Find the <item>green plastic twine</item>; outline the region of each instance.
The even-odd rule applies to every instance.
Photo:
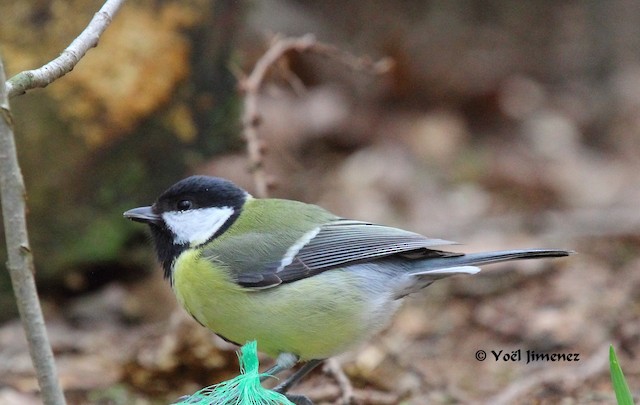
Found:
[[[259,372],[259,362],[257,352],[257,345],[256,341],[252,341],[245,344],[238,353],[241,374],[233,379],[208,387],[204,388],[190,396],[181,398],[179,402],[174,403],[174,405],[295,405],[282,394],[263,388],[260,382],[260,377],[266,375]]]

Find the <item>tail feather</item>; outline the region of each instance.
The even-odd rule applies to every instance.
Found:
[[[440,279],[459,274],[475,274],[480,271],[480,265],[516,260],[563,257],[575,253],[571,251],[551,249],[530,249],[528,250],[513,250],[442,256],[442,257],[419,259],[413,262],[414,269],[410,273],[412,277],[410,283],[401,285],[396,292],[395,297],[397,299],[422,289]]]
[[[565,257],[573,253],[572,251],[553,249],[524,249],[522,250],[510,250],[467,254],[456,256],[447,256],[422,260],[416,262],[416,270],[411,274],[418,275],[431,275],[443,277],[444,276],[459,273],[472,273],[468,268],[482,265],[514,260],[549,258]],[[461,268],[466,270],[454,270],[457,268]]]

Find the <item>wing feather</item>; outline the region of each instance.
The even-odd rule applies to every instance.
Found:
[[[290,282],[319,273],[326,270],[351,264],[369,261],[398,254],[411,253],[417,258],[426,255],[433,255],[435,251],[431,249],[438,246],[455,244],[454,242],[438,239],[430,239],[419,234],[391,227],[364,222],[343,219],[339,219],[322,226],[316,236],[303,245],[287,265],[277,269],[275,274],[284,282]],[[449,254],[442,251],[442,255]]]

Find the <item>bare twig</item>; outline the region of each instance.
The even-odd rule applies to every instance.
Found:
[[[6,83],[8,96],[10,98],[22,94],[31,89],[44,87],[71,71],[89,49],[96,46],[100,37],[110,23],[113,17],[125,0],[107,0],[102,7],[94,16],[83,32],[77,37],[72,42],[58,57],[40,68],[21,72],[14,76]]]
[[[89,49],[96,46],[101,35],[125,0],[107,0],[82,33],[64,50],[60,56],[38,69],[21,72],[7,81],[4,70],[4,65],[0,57],[0,191],[8,256],[8,268],[18,308],[27,340],[30,353],[42,394],[43,403],[50,405],[62,405],[66,404],[62,388],[59,383],[52,350],[49,341],[35,283],[33,259],[29,245],[26,221],[25,187],[18,160],[13,131],[13,121],[10,111],[9,98],[22,94],[31,89],[46,86],[71,71]]]
[[[266,75],[270,68],[289,52],[311,52],[334,59],[348,67],[354,70],[368,70],[378,74],[387,72],[392,66],[392,62],[388,57],[376,62],[366,58],[357,57],[334,46],[318,42],[313,35],[308,34],[301,37],[293,38],[276,38],[268,50],[257,62],[251,74],[242,80],[240,84],[241,88],[245,93],[243,119],[243,132],[247,145],[248,157],[256,188],[257,197],[264,197],[268,196],[269,184],[268,177],[264,170],[263,154],[264,150],[264,144],[259,138],[257,130],[261,122],[261,117],[258,106],[258,97]]]
[[[382,405],[395,405],[401,402],[400,396],[394,393],[377,391],[370,389],[355,389],[353,393],[354,402],[359,404]],[[338,387],[328,383],[327,385],[317,386],[306,391],[307,396],[317,402],[326,402],[335,403],[341,398],[342,393]]]
[[[355,400],[354,391],[353,386],[344,372],[341,366],[336,359],[330,358],[325,361],[324,366],[324,371],[329,374],[335,379],[337,383],[341,393],[340,398],[342,404],[347,405],[353,404]]]
[[[25,212],[25,187],[18,161],[13,131],[13,124],[8,97],[8,90],[5,85],[6,79],[2,59],[0,56],[0,191],[8,257],[7,267],[9,271],[18,309],[20,314],[28,343],[31,356],[41,390],[44,403],[52,405],[65,405],[64,395],[58,381],[52,350],[48,338],[35,284],[33,260],[28,240]]]

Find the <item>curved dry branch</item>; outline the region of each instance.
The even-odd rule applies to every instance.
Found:
[[[267,197],[269,188],[269,179],[264,170],[263,156],[264,144],[260,141],[257,130],[261,122],[261,116],[258,106],[259,93],[269,69],[275,64],[286,54],[291,51],[300,52],[313,52],[319,55],[329,57],[353,70],[365,70],[380,74],[388,72],[393,65],[392,59],[384,58],[379,61],[373,61],[369,58],[355,56],[334,46],[319,42],[311,33],[301,37],[289,38],[280,38],[276,37],[273,43],[264,55],[257,61],[251,74],[240,82],[240,88],[245,92],[243,116],[242,120],[244,137],[247,143],[247,152],[250,165],[250,170],[253,174],[257,197]]]
[[[250,165],[250,170],[253,174],[257,197],[268,197],[269,183],[263,165],[263,145],[258,136],[257,129],[260,125],[261,117],[258,106],[259,92],[269,68],[289,51],[294,50],[301,52],[310,48],[316,42],[313,36],[308,35],[300,38],[288,38],[277,40],[257,62],[251,74],[241,82],[241,89],[245,92],[243,118],[243,132],[247,145],[247,152]]]
[[[36,88],[42,88],[71,71],[84,56],[89,49],[96,46],[100,37],[112,20],[115,14],[119,9],[125,0],[107,0],[102,7],[94,16],[83,32],[62,52],[60,56],[43,66],[37,69],[20,72],[7,81],[6,86],[9,98],[23,94],[27,91]]]

